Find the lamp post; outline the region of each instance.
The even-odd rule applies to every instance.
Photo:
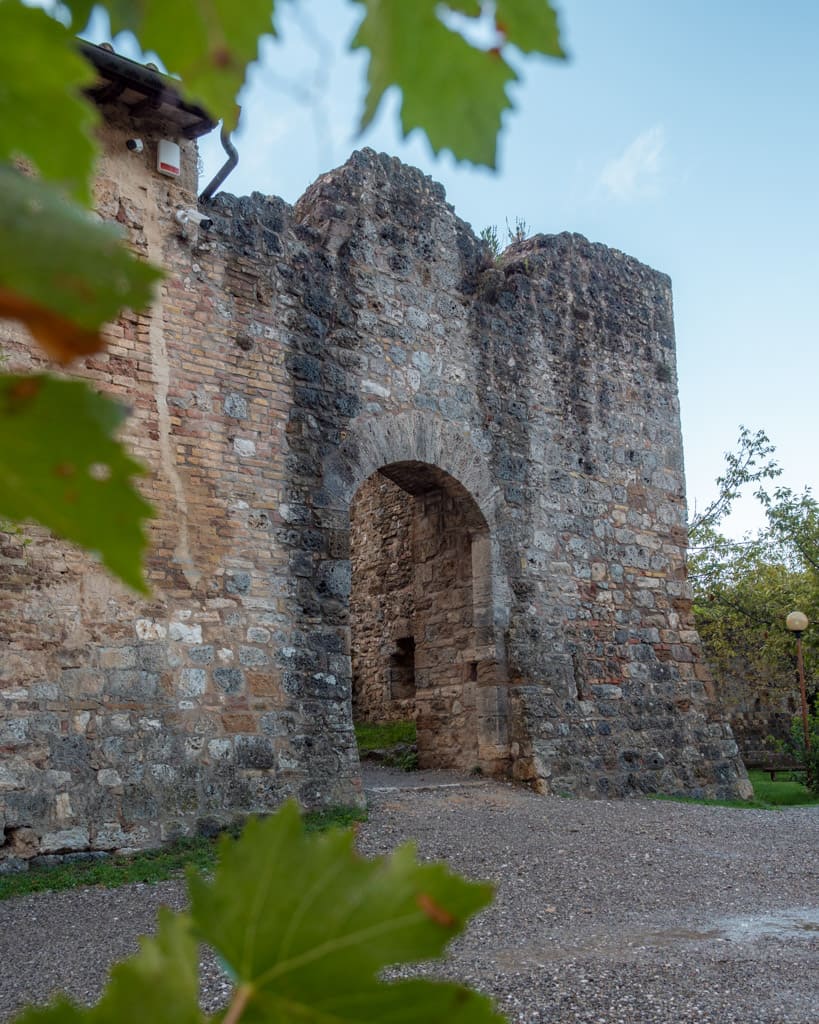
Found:
[[[786,628],[793,633],[796,639],[797,649],[797,670],[800,688],[802,718],[806,755],[810,748],[810,734],[809,730],[807,700],[802,647],[802,634],[807,629],[809,621],[806,615],[799,611],[792,611],[786,618]],[[810,771],[809,764],[805,764],[809,775]]]

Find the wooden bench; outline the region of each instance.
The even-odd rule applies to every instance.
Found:
[[[772,781],[775,781],[777,772],[805,772],[804,766],[798,762],[784,757],[780,758],[771,758],[764,761],[759,761],[755,762],[751,761],[745,763],[746,770],[751,771],[762,771],[768,773]]]

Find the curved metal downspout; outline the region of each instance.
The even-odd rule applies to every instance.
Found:
[[[204,204],[210,202],[216,192],[221,186],[227,177],[237,165],[239,158],[237,150],[231,141],[229,132],[223,127],[220,133],[220,140],[223,148],[228,155],[228,159],[198,197],[199,203]]]

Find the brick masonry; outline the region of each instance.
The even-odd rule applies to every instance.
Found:
[[[362,801],[351,711],[352,669],[368,662],[375,703],[399,700],[417,716],[429,760],[508,773],[544,792],[615,796],[651,791],[734,796],[749,789],[730,730],[712,700],[685,579],[685,501],[669,279],[621,253],[575,235],[538,236],[510,247],[497,262],[446,202],[442,187],[394,159],[365,150],[316,182],[293,208],[275,197],[220,195],[211,208],[213,230],[182,229],[173,214],[195,203],[195,144],[183,142],[184,175],[177,182],[154,173],[156,141],[171,130],[154,119],[137,121],[108,106],[97,193],[99,214],[122,225],[134,248],[169,271],[152,309],[109,326],[109,350],[71,369],[132,408],[122,437],[151,471],[140,486],[156,508],[147,567],[153,596],[140,600],[98,568],[92,557],[29,526],[0,545],[0,812],[7,869],[37,856],[150,845],[297,797],[305,806]],[[1,332],[8,369],[40,367],[43,362],[11,324]],[[128,152],[124,140],[138,133],[146,142],[144,154]],[[395,569],[380,572],[393,547]]]

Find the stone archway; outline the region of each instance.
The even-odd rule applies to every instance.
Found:
[[[505,640],[510,604],[508,581],[502,565],[495,527],[503,515],[504,502],[483,452],[468,431],[438,417],[415,411],[388,417],[367,417],[351,424],[340,445],[328,453],[324,465],[324,486],[314,506],[336,549],[359,559],[355,549],[380,551],[377,562],[392,544],[394,553],[400,550],[399,542],[381,531],[393,505],[418,516],[417,540],[427,529],[427,555],[420,559],[432,572],[432,523],[446,520],[454,552],[447,572],[460,578],[462,637],[439,633],[437,649],[420,635],[418,615],[394,613],[386,630],[384,606],[373,583],[370,602],[370,676],[378,680],[382,699],[411,701],[414,718],[421,714],[421,762],[480,769],[488,774],[507,774],[510,764],[509,711]],[[348,581],[337,593],[351,599],[353,617],[363,614],[357,609],[359,583],[351,584],[351,561],[328,561],[322,573]],[[379,506],[378,493],[393,495],[380,510],[380,526],[361,527],[355,505]],[[462,735],[457,758],[446,758],[438,739],[448,732]],[[406,584],[395,569],[391,580],[396,591]],[[353,628],[345,631],[348,652],[354,653]],[[374,548],[355,534],[369,531]],[[450,682],[444,683],[441,666],[446,665]],[[454,687],[461,687],[462,700],[455,699]]]
[[[474,499],[452,476],[429,464],[414,461],[389,464],[368,478],[357,491],[350,508],[351,571],[350,630],[353,715],[359,721],[380,722],[415,719],[420,768],[480,769],[494,773],[503,772],[509,762],[502,735],[506,722],[498,722],[498,692],[503,683],[494,634],[489,526]]]

